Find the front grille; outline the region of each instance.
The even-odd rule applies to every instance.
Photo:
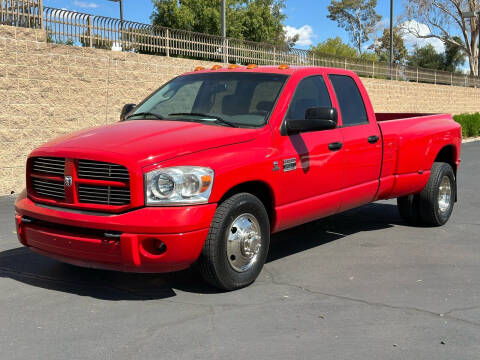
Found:
[[[78,160],[78,178],[105,180],[122,181],[126,182],[129,181],[129,175],[128,171],[125,167],[121,165],[95,161],[87,160]]]
[[[62,181],[58,181],[48,180],[36,178],[32,178],[32,187],[36,194],[49,198],[53,198],[57,200],[65,200],[65,195],[64,184]]]
[[[43,174],[49,175],[60,176],[64,176],[65,158],[47,157],[38,157],[33,159],[32,166],[32,171]]]
[[[128,187],[120,188],[122,187],[102,186],[80,185],[78,187],[78,192],[79,202],[86,203],[90,203],[110,205],[117,205],[115,206],[130,204],[130,190]]]
[[[108,206],[124,206],[129,205],[131,201],[129,172],[125,166],[111,163],[80,159],[53,157],[35,157],[30,160],[28,186],[32,196],[39,200],[54,200],[58,203],[83,208],[91,208],[93,204],[105,206],[105,210],[109,210]],[[96,205],[96,211],[102,208]]]

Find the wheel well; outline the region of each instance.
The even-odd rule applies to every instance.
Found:
[[[434,161],[437,162],[443,162],[447,163],[451,165],[454,171],[455,175],[457,170],[456,167],[456,161],[455,163],[456,157],[456,151],[453,145],[449,145],[442,148],[436,157]]]
[[[273,226],[275,218],[274,209],[274,198],[273,191],[270,186],[266,183],[261,181],[251,181],[242,183],[235,186],[226,192],[222,197],[219,202],[220,203],[232,196],[238,193],[246,192],[251,194],[257,197],[264,205],[266,210],[269,217],[270,225]]]

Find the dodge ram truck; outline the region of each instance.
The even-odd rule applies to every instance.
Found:
[[[18,238],[21,243],[37,253],[74,265],[131,272],[168,272],[182,270],[194,265],[209,284],[225,290],[238,289],[252,283],[258,277],[267,257],[271,234],[378,200],[396,198],[400,215],[409,224],[439,226],[447,223],[457,198],[456,174],[460,161],[461,128],[448,114],[375,113],[363,84],[354,72],[334,68],[277,66],[252,66],[231,65],[226,67],[201,68],[174,78],[137,105],[129,104],[124,106],[118,123],[83,130],[53,140],[37,148],[29,155],[26,166],[26,188],[16,200],[15,213]]]

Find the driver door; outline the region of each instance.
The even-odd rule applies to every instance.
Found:
[[[332,214],[338,211],[340,207],[344,159],[343,149],[335,145],[343,143],[341,129],[336,129],[306,132],[298,134],[281,136],[278,144],[280,154],[277,186],[279,193],[277,212],[282,228],[286,228]],[[298,84],[287,111],[286,119],[304,119],[306,110],[313,107],[332,107],[332,102],[323,75],[317,75],[303,78]]]

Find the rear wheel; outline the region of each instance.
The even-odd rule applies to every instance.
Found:
[[[268,251],[270,238],[270,227],[268,215],[261,201],[256,197],[248,193],[241,193],[232,196],[219,205],[217,209],[199,261],[201,273],[205,281],[214,286],[224,290],[234,290],[249,285],[256,279],[264,265]]]
[[[433,164],[429,180],[426,186],[419,195],[420,195],[420,215],[423,222],[428,225],[435,226],[440,226],[446,223],[450,217],[453,210],[454,203],[456,196],[455,174],[451,166],[447,163],[438,162]]]
[[[408,223],[414,225],[421,225],[440,226],[446,223],[451,215],[456,197],[456,181],[454,172],[451,166],[447,163],[435,162],[432,167],[430,176],[426,186],[419,194],[414,194],[398,198],[397,203],[400,215]]]

